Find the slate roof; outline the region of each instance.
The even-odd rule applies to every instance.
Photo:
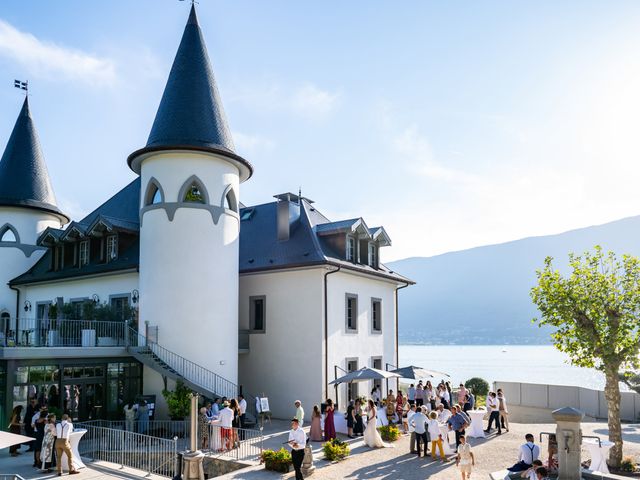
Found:
[[[31,208],[56,214],[68,221],[68,217],[58,208],[56,200],[29,106],[28,97],[26,97],[0,161],[0,206],[14,206]]]
[[[196,15],[195,7],[192,5],[189,17],[177,52],[165,88],[146,146],[130,155],[128,159],[129,166],[138,174],[140,169],[135,159],[146,152],[165,150],[184,149],[209,151],[229,157],[241,167],[241,180],[245,180],[251,176],[253,168],[250,163],[235,153],[234,146],[202,33]]]

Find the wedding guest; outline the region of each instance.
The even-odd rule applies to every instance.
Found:
[[[415,414],[417,410],[417,405],[411,405],[409,410],[407,413],[408,429],[410,436],[410,453],[413,454],[417,453],[416,448],[416,437],[415,430],[412,424],[412,418]]]
[[[410,405],[414,405],[415,404],[416,394],[416,389],[414,386],[414,384],[410,384],[410,386],[407,392],[407,400]]]
[[[425,403],[429,403],[431,407],[431,410],[436,410],[436,393],[430,381],[427,381],[425,385],[424,391]]]
[[[542,461],[538,460],[534,460],[531,467],[521,473],[520,477],[529,480],[537,480],[537,469],[543,466],[543,465]]]
[[[232,428],[232,445],[235,447],[239,446],[238,439],[239,441],[238,430],[240,427],[240,409],[237,400],[234,398],[229,401],[229,408],[233,411]]]
[[[473,390],[470,388],[468,388],[468,396],[471,409],[475,409],[476,405],[475,404],[475,395],[473,394]]]
[[[41,452],[44,439],[47,422],[48,413],[46,407],[43,407],[40,412],[36,421],[35,422],[35,436],[36,434],[34,445],[34,468],[42,469],[43,464],[41,458]]]
[[[451,411],[445,409],[443,405],[441,404],[436,408],[438,422],[442,423],[446,423],[449,419],[451,416]]]
[[[242,429],[246,428],[246,415],[247,403],[245,399],[243,394],[239,394],[238,397],[238,405],[240,412],[240,426]]]
[[[403,396],[402,391],[398,390],[398,394],[396,398],[396,403],[395,410],[397,421],[397,423],[402,423],[403,416],[404,412],[405,397]]]
[[[536,471],[536,479],[539,480],[548,480],[549,478],[547,469],[543,466],[539,467]]]
[[[144,434],[148,430],[149,418],[149,411],[147,403],[143,398],[139,403],[139,405],[136,413],[137,427],[138,433]]]
[[[124,406],[125,426],[125,430],[129,432],[134,432],[135,420],[136,415],[137,411],[137,405],[130,401]]]
[[[212,402],[206,402],[204,406],[205,410],[205,415],[207,416],[208,420],[212,420],[213,419],[212,414]]]
[[[323,440],[321,424],[321,413],[318,405],[314,405],[311,417],[311,424],[309,434],[310,441],[319,442]]]
[[[425,402],[425,391],[421,381],[417,384],[415,397],[416,401],[416,405],[419,407],[423,406]]]
[[[353,434],[353,429],[355,422],[355,408],[353,402],[354,401],[350,401],[347,409],[346,416],[347,430],[348,438],[355,438]]]
[[[294,466],[296,480],[303,480],[301,469],[304,458],[304,449],[306,445],[306,435],[300,426],[297,418],[293,418],[291,422],[291,429],[288,438],[288,443],[292,449],[291,453],[293,466]]]
[[[376,406],[379,406],[380,402],[380,395],[378,387],[377,386],[373,388],[371,392],[371,397],[373,401]]]
[[[498,389],[497,392],[498,409],[500,420],[501,428],[505,428],[507,432],[509,431],[508,412],[506,399],[503,393],[502,389]]]
[[[23,409],[22,405],[17,405],[19,406],[14,407],[10,418],[9,431],[11,433],[20,435],[22,426],[21,418],[21,414]],[[9,450],[12,457],[17,457],[20,453],[18,450],[21,445],[12,445]]]
[[[534,444],[534,438],[533,434],[526,434],[525,439],[526,443],[520,446],[519,450],[517,463],[508,469],[511,472],[520,472],[526,470],[531,467],[534,461],[539,459],[540,453],[540,447]]]
[[[471,410],[473,409],[472,403],[471,403],[469,394],[466,394],[465,397],[465,401],[463,405],[463,411],[466,413]]]
[[[463,383],[460,383],[458,393],[457,395],[459,404],[463,406],[466,401],[466,396],[468,392]]]
[[[550,434],[548,440],[548,449],[547,453],[548,455],[548,459],[546,467],[548,471],[552,473],[556,473],[558,468],[558,444],[556,434]]]
[[[449,429],[455,432],[456,446],[460,446],[461,440],[459,440],[465,436],[465,430],[469,423],[467,420],[468,417],[460,411],[454,405],[451,410],[451,416],[447,422]]]
[[[45,428],[45,433],[43,439],[41,452],[40,456],[42,465],[41,468],[41,472],[46,473],[52,473],[52,468],[54,455],[56,434],[56,416],[50,413],[47,418],[47,422]]]
[[[294,403],[296,410],[294,417],[298,419],[298,423],[301,428],[303,427],[304,423],[304,409],[302,408],[302,404],[300,400],[296,400]]]
[[[355,436],[363,436],[364,432],[364,425],[362,415],[363,414],[362,409],[362,404],[360,399],[356,399],[355,404],[355,423],[353,431]]]
[[[460,442],[457,447],[456,466],[459,466],[462,480],[466,480],[470,478],[472,468],[475,464],[475,459],[470,444],[467,443],[464,434],[460,438]]]
[[[421,445],[425,446],[424,447],[424,452],[423,456],[426,457],[428,453],[428,449],[427,428],[426,424],[428,419],[423,412],[421,406],[421,409],[416,411],[416,413],[412,416],[411,423],[414,429],[416,440],[417,450],[417,454],[420,458],[421,450]]]
[[[395,414],[395,408],[396,398],[393,393],[393,390],[389,390],[389,392],[386,399],[386,413],[389,423],[393,422]]]
[[[27,405],[24,417],[24,425],[25,435],[30,437],[35,438],[35,433],[34,426],[32,420],[35,414],[40,412],[40,406],[37,401],[35,397],[29,399],[29,404]],[[29,449],[26,451],[30,452],[34,450],[34,443],[32,440],[29,444]]]
[[[198,422],[198,433],[200,448],[204,450],[209,449],[209,428],[210,420],[207,414],[207,407],[203,407],[199,409]]]
[[[81,473],[74,469],[73,456],[70,443],[70,436],[73,431],[73,426],[67,414],[63,414],[61,423],[56,426],[56,436],[55,445],[57,468],[58,477],[62,475],[62,457],[64,453],[67,457],[67,463],[69,467],[69,475]]]
[[[450,393],[447,388],[445,384],[441,384],[439,388],[439,392],[438,396],[439,396],[441,402],[445,409],[450,409],[451,403],[451,397]]]
[[[324,440],[328,441],[336,438],[336,434],[334,420],[334,411],[333,402],[331,399],[327,399],[325,409],[324,434]]]
[[[226,401],[222,404],[223,408],[219,411],[218,419],[214,422],[220,425],[221,438],[222,444],[222,449],[227,450],[231,450],[232,445],[234,412],[230,407],[230,403]]]
[[[428,433],[431,441],[431,454],[434,461],[436,457],[436,447],[439,450],[441,459],[443,462],[447,460],[444,453],[443,444],[443,439],[439,424],[437,418],[437,414],[435,411],[431,411],[429,415],[429,419],[427,425],[428,429]]]
[[[215,419],[218,417],[220,409],[221,402],[221,398],[214,398],[214,401],[211,408],[211,419]]]
[[[495,392],[489,392],[486,403],[487,405],[487,409],[489,413],[489,417],[487,429],[485,429],[484,433],[490,433],[492,424],[495,422],[496,427],[498,430],[498,435],[502,434],[501,433],[501,429],[499,417],[499,412],[498,405],[497,396]]]

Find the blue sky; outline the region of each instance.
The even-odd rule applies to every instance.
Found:
[[[640,213],[638,186],[640,179],[640,2],[624,1],[441,2],[341,1],[308,2],[199,0],[198,13],[238,152],[255,164],[255,176],[241,186],[241,200],[246,204],[269,202],[272,195],[299,189],[333,220],[362,216],[370,226],[385,225],[395,245],[382,255],[384,260],[426,255],[529,236],[553,233]],[[126,155],[145,144],[188,13],[188,2],[168,0],[89,2],[24,0],[4,3],[0,9],[0,91],[0,143],[5,144],[23,99],[12,86],[14,78],[30,80],[32,109],[60,207],[76,218],[92,210],[135,177],[126,165]]]

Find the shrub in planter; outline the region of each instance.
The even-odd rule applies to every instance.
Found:
[[[620,470],[624,472],[634,472],[635,470],[635,463],[633,457],[629,456],[625,456],[620,465]]]
[[[392,442],[398,439],[400,435],[400,431],[396,425],[386,425],[377,428],[380,433],[381,437],[383,441]]]
[[[265,464],[265,468],[268,470],[284,473],[288,473],[291,469],[292,463],[292,458],[290,452],[283,448],[276,450],[278,451],[269,449],[264,450],[261,455],[261,461]]]
[[[341,460],[345,458],[349,455],[350,451],[349,445],[347,443],[335,438],[323,444],[323,450],[325,458],[329,461],[334,461]]]
[[[477,377],[473,377],[465,382],[465,387],[471,389],[474,395],[479,395],[486,396],[489,391],[489,386],[488,382],[481,378]]]

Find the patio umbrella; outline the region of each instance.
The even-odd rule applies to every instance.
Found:
[[[396,373],[400,378],[409,379],[415,379],[445,377],[449,377],[449,375],[445,373],[414,366],[409,366],[407,367],[403,367],[392,371],[392,373]]]
[[[360,369],[349,373],[328,383],[337,385],[343,383],[347,383],[382,379],[397,378],[401,377],[398,374],[391,372],[368,367],[364,367]]]
[[[11,446],[33,441],[34,439],[31,437],[10,433],[8,432],[0,431],[0,450]]]

